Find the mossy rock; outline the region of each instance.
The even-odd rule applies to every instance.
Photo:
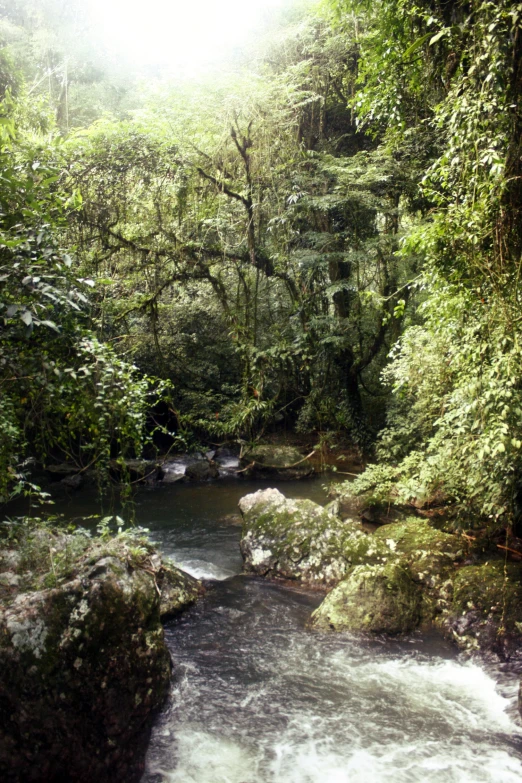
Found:
[[[19,557],[14,557],[11,549],[5,551],[1,564],[19,577],[17,586],[8,585],[9,594],[0,616],[0,774],[3,780],[13,783],[23,780],[138,781],[142,775],[148,728],[154,712],[163,703],[171,683],[171,663],[160,619],[160,590],[168,602],[169,613],[180,610],[196,598],[197,582],[168,564],[163,566],[160,557],[146,540],[121,536],[107,541],[43,528],[19,532]]]
[[[507,564],[500,560],[480,564],[465,566],[456,571],[453,581],[453,598],[450,609],[441,619],[440,624],[452,637],[462,649],[496,653],[504,659],[519,655],[522,648],[522,567],[514,564]]]
[[[348,574],[328,595],[312,616],[311,623],[316,629],[395,635],[412,631],[418,625],[421,615],[421,595],[419,587],[415,584],[407,570],[395,563],[388,563],[383,565],[362,565],[354,567]]]
[[[242,539],[240,545],[245,563],[245,571],[262,575],[290,579],[296,579],[308,584],[327,586],[335,585],[353,565],[364,562],[380,562],[387,558],[389,553],[385,544],[366,534],[358,523],[351,520],[343,520],[333,514],[331,509],[326,509],[307,499],[288,499],[277,489],[266,489],[248,495],[241,499],[239,505],[244,518]]]
[[[170,562],[163,560],[157,576],[157,583],[159,587],[161,595],[160,606],[160,615],[162,620],[170,619],[184,611],[190,606],[196,602],[203,592],[203,588],[200,581],[181,571]]]
[[[390,562],[395,562],[408,570],[414,581],[422,587],[422,621],[427,625],[448,610],[452,596],[452,587],[451,578],[457,564],[466,556],[467,544],[460,536],[446,533],[432,527],[427,520],[411,517],[403,521],[387,525],[375,531],[372,537],[386,545],[390,552],[389,556]]]
[[[390,524],[380,528],[373,534],[374,538],[381,542],[385,543],[395,557],[407,564],[414,579],[429,588],[437,589],[447,577],[448,573],[454,568],[455,564],[465,556],[466,550],[466,544],[460,536],[450,534],[440,531],[433,527],[425,520],[413,517],[403,521]]]
[[[185,471],[184,478],[185,481],[208,481],[219,477],[219,470],[217,465],[214,461],[202,460],[189,465],[188,465]]]
[[[251,477],[268,478],[276,476],[280,479],[300,479],[308,476],[313,472],[313,468],[308,461],[303,461],[304,455],[294,447],[288,446],[261,445],[251,447],[243,453],[240,463],[242,468],[248,468],[247,475]]]

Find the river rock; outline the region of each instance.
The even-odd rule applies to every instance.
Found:
[[[243,528],[240,546],[243,555],[246,571],[266,576],[300,580],[304,583],[321,586],[335,585],[346,573],[352,565],[368,560],[375,562],[388,553],[386,545],[371,538],[352,520],[342,520],[319,505],[307,499],[287,499],[279,490],[270,488],[247,495],[240,500],[239,506],[243,516]]]
[[[46,465],[44,469],[52,476],[57,478],[65,476],[69,476],[77,474],[79,470],[78,466],[68,463],[61,463],[55,464]]]
[[[187,481],[206,481],[218,478],[219,476],[219,469],[214,461],[210,461],[205,459],[188,465],[185,471],[184,478]]]
[[[313,467],[307,461],[303,461],[304,455],[295,448],[290,446],[256,445],[245,451],[240,460],[241,468],[247,476],[267,479],[276,477],[280,480],[292,480],[304,478],[313,473]]]
[[[83,478],[81,474],[78,473],[73,475],[69,475],[62,479],[60,483],[68,489],[77,490],[81,489],[83,485]]]
[[[387,546],[396,556],[407,560],[415,580],[420,582],[427,586],[434,587],[438,586],[455,564],[465,556],[467,547],[461,536],[443,532],[431,526],[427,520],[415,517],[411,517],[403,521],[392,523],[379,528],[373,535],[375,539],[384,542]]]
[[[160,615],[163,622],[181,613],[188,607],[197,601],[204,590],[200,581],[183,572],[166,559],[162,559],[157,570],[156,580],[161,594],[160,605]]]
[[[152,460],[140,459],[127,459],[123,460],[119,459],[110,461],[110,467],[115,477],[120,480],[127,475],[130,480],[136,482],[149,482],[151,483],[162,480],[164,474],[162,465],[158,462]]]
[[[408,569],[414,581],[422,587],[422,610],[423,620],[427,625],[449,608],[452,596],[452,586],[451,577],[457,564],[465,558],[467,551],[467,544],[461,536],[446,533],[431,526],[427,520],[415,517],[411,517],[405,520],[381,527],[374,532],[373,538],[386,545],[390,551],[389,562],[393,561]]]
[[[397,563],[389,563],[382,565],[359,565],[350,570],[348,574],[328,595],[312,615],[311,624],[318,629],[386,634],[394,635],[411,631],[418,625],[421,615],[421,595],[419,587],[414,583],[408,571]]]
[[[452,600],[449,608],[440,619],[440,626],[451,636],[461,649],[468,651],[493,652],[503,660],[522,659],[522,566],[505,562],[497,559],[490,562],[462,567],[454,574]]]
[[[7,782],[31,781],[88,783],[119,780],[138,781],[142,773],[147,731],[153,712],[161,705],[168,691],[171,678],[171,663],[160,620],[160,593],[169,589],[168,612],[177,611],[194,600],[198,585],[172,567],[161,564],[145,541],[119,537],[110,541],[93,540],[81,535],[65,535],[40,529],[22,540],[19,559],[11,557],[11,549],[1,559],[2,569],[12,563],[19,581],[5,580],[0,587],[4,606],[0,614],[0,777]]]
[[[415,517],[411,517],[405,520],[381,527],[373,533],[374,538],[386,544],[395,559],[407,565],[415,581],[423,586],[426,603],[425,612],[429,614],[436,611],[435,606],[430,606],[429,596],[435,599],[444,597],[444,587],[456,564],[462,561],[467,553],[467,544],[461,536],[443,532],[431,526],[427,520]]]

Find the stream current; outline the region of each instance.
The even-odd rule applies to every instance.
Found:
[[[198,485],[173,485],[139,493],[137,500],[137,521],[150,529],[152,538],[182,569],[211,582],[206,595],[195,607],[166,626],[166,637],[175,665],[170,702],[155,720],[142,783],[520,783],[522,779],[522,730],[516,718],[517,677],[500,671],[488,672],[478,664],[461,660],[452,648],[437,636],[415,635],[406,640],[365,642],[346,634],[321,634],[305,628],[311,612],[321,601],[321,594],[240,575],[242,564],[239,548],[240,528],[222,517],[236,513],[239,497],[268,485],[240,480]],[[319,479],[306,482],[286,482],[278,487],[289,497],[308,497],[320,503],[327,502]],[[66,513],[87,511],[69,506]]]

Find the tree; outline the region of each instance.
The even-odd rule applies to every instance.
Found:
[[[434,207],[421,226],[411,232],[406,247],[424,256],[424,286],[426,299],[421,312],[425,323],[405,331],[387,375],[395,388],[395,403],[389,411],[389,427],[382,436],[381,457],[389,460],[389,468],[372,468],[362,483],[401,499],[446,497],[462,515],[477,514],[511,523],[516,520],[520,482],[520,420],[519,327],[520,225],[520,99],[521,93],[520,8],[516,2],[441,3],[380,2],[374,15],[372,35],[382,49],[390,48],[397,77],[392,84],[382,78],[383,67],[368,49],[359,111],[364,122],[371,117],[371,105],[395,105],[387,133],[395,144],[401,145],[409,127],[426,125],[442,139],[443,146],[423,180],[422,194]],[[413,115],[410,109],[414,95],[425,100],[421,110]],[[421,94],[416,87],[423,79],[428,88]],[[414,57],[412,73],[404,66]]]
[[[30,492],[36,489],[27,479],[28,461],[35,458],[44,464],[66,457],[83,470],[94,465],[101,480],[107,477],[109,457],[139,452],[143,441],[151,383],[147,379],[137,377],[135,369],[117,357],[111,349],[99,342],[89,328],[87,292],[94,283],[79,276],[75,260],[60,248],[57,241],[59,230],[79,205],[78,194],[66,194],[56,188],[60,172],[51,161],[60,156],[60,140],[36,144],[21,124],[17,128],[16,121],[24,114],[22,105],[7,97],[2,104],[2,129],[0,203],[0,377],[1,438],[0,443],[0,498],[26,489]]]

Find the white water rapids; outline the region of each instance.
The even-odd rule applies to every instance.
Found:
[[[460,783],[519,783],[522,779],[522,742],[520,726],[515,723],[516,680],[506,677],[501,694],[492,678],[479,665],[457,661],[441,640],[417,638],[401,643],[364,643],[344,635],[314,634],[305,628],[306,619],[319,597],[249,578],[237,577],[219,584],[192,613],[167,628],[167,637],[178,671],[170,705],[160,717],[154,729],[143,782],[196,783]]]

